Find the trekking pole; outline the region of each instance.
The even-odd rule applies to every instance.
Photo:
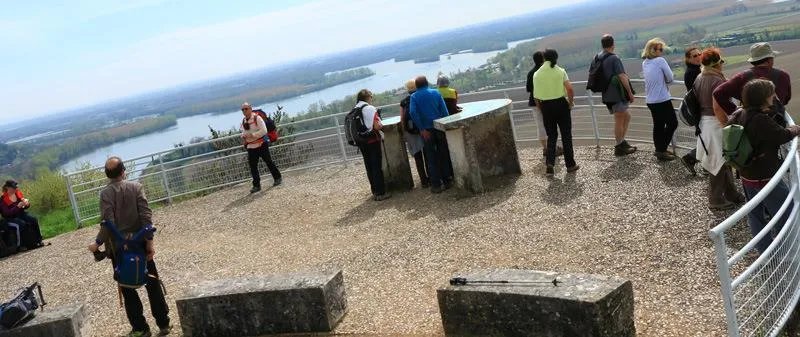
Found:
[[[559,283],[564,283],[555,278],[551,281],[539,281],[517,280],[468,280],[467,278],[459,277],[454,277],[450,279],[450,285],[457,285],[480,284],[553,284],[554,287],[557,287]]]

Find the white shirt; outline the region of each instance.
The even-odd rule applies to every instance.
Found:
[[[368,131],[372,131],[377,112],[377,108],[363,101],[358,101],[354,108],[358,108],[363,106],[362,111],[362,117],[365,125]],[[384,135],[382,131],[378,132],[382,140]],[[380,121],[380,117],[377,117],[378,121]]]

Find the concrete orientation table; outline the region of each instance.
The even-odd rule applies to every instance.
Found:
[[[468,103],[458,105],[463,108],[462,112],[443,118],[434,121],[434,127],[446,133],[450,156],[453,166],[454,179],[457,187],[476,193],[482,193],[486,190],[483,181],[484,177],[521,174],[521,169],[513,133],[513,126],[511,120],[512,101],[508,99],[497,99]]]
[[[384,141],[385,151],[383,151],[382,168],[387,191],[407,191],[413,189],[414,184],[409,161],[409,156],[400,126],[400,117],[391,117],[386,119],[382,120],[384,137]]]

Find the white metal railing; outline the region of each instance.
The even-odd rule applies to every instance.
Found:
[[[782,148],[785,159],[777,173],[764,188],[742,207],[708,233],[715,245],[716,262],[720,280],[723,303],[726,315],[729,336],[778,336],[797,305],[800,294],[800,228],[798,222],[798,207],[800,203],[800,175],[800,160],[797,153],[798,141],[795,137],[789,145]],[[754,237],[742,243],[733,232],[742,232],[743,228],[747,228],[747,216],[780,184],[787,184],[789,188],[788,198],[784,199],[778,212],[771,214],[768,224]],[[760,253],[755,250],[757,243],[766,237],[774,240],[765,251]],[[790,124],[795,124],[787,113],[786,118]],[[781,219],[788,214],[784,223]]]

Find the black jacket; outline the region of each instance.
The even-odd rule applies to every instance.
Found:
[[[701,68],[699,65],[695,65],[688,63],[686,63],[687,69],[684,75],[684,81],[687,91],[691,89],[696,79],[701,72]]]

